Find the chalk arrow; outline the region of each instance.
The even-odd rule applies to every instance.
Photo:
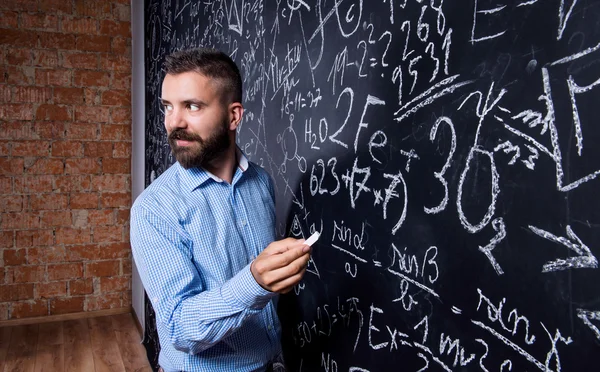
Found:
[[[595,320],[600,321],[600,311],[592,311],[581,309],[577,309],[577,316],[595,333],[596,337],[600,340],[600,331],[591,321],[591,320]]]
[[[564,237],[558,237],[548,232],[533,226],[528,227],[537,235],[548,240],[561,244],[574,251],[577,255],[577,256],[564,259],[558,259],[554,261],[550,261],[543,265],[543,273],[574,268],[598,268],[598,261],[588,248],[571,229],[570,225],[567,225],[566,230],[568,236],[571,240]]]

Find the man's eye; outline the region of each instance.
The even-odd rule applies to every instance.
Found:
[[[200,106],[195,104],[191,104],[188,106],[190,111],[198,111],[200,108]]]
[[[173,109],[172,105],[166,104],[165,105],[164,103],[163,108],[165,112],[169,112],[173,110]]]

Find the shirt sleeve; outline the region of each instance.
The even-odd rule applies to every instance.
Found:
[[[166,221],[142,206],[134,205],[131,211],[131,232],[130,237],[133,256],[143,284],[155,310],[157,321],[167,328],[171,343],[176,349],[194,354],[204,351],[240,328],[246,319],[260,312],[276,294],[262,288],[256,281],[250,271],[250,264],[221,286],[210,290],[205,290],[189,250],[185,243],[183,232],[175,225]]]

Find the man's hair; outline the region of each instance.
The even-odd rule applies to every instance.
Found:
[[[221,89],[221,98],[225,103],[242,102],[242,79],[238,68],[233,60],[226,54],[218,50],[210,48],[197,48],[174,52],[167,56],[164,65],[167,74],[175,75],[187,72],[197,72],[209,78],[216,79]]]

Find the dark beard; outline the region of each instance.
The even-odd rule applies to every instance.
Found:
[[[205,140],[196,134],[190,133],[181,128],[176,129],[169,134],[168,139],[172,152],[178,161],[186,170],[195,167],[204,167],[225,152],[230,147],[230,140],[228,131],[225,122],[217,128],[218,131]],[[190,141],[196,143],[189,146],[183,147],[177,146],[176,140],[181,140]]]

